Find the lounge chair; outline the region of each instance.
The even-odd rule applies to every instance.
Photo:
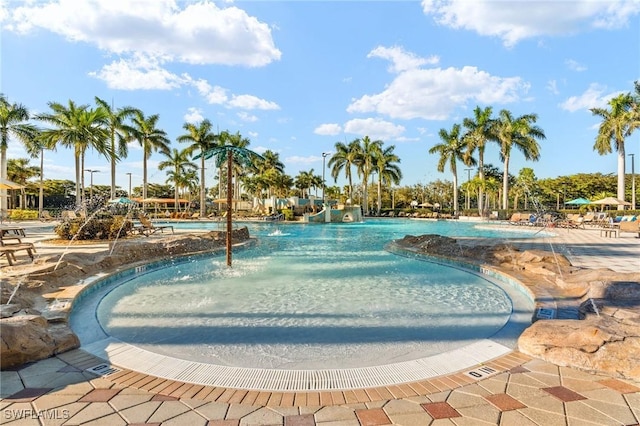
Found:
[[[509,224],[518,225],[520,224],[521,216],[521,214],[519,213],[513,213],[510,218],[509,220]]]
[[[172,234],[174,233],[174,229],[172,225],[155,226],[150,219],[144,216],[140,216],[139,221],[140,219],[141,226],[134,228],[138,233],[147,236],[149,236],[159,231],[163,234],[165,229],[170,229]]]
[[[74,211],[72,210],[67,210],[62,212],[62,219],[65,220],[74,220],[78,219],[78,217]]]
[[[596,220],[596,216],[594,212],[588,212],[583,216],[582,223],[584,225],[594,226]]]
[[[43,210],[40,216],[40,221],[47,222],[55,220],[56,219],[52,216],[50,214],[48,210]]]
[[[33,262],[35,249],[33,243],[21,243],[19,244],[12,244],[0,246],[0,256],[4,255],[6,258],[10,266],[12,266],[16,260],[15,252],[25,250]]]
[[[194,213],[190,216],[190,219],[194,219],[196,220],[200,218],[200,213],[198,212]]]

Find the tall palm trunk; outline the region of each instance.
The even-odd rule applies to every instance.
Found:
[[[0,175],[3,179],[7,179],[7,160],[6,149],[7,143],[6,138],[3,131],[3,139],[0,151]],[[8,194],[6,189],[0,189],[0,219],[3,220],[7,214],[7,208]]]
[[[380,216],[381,210],[382,187],[382,173],[379,173],[379,175],[377,185],[377,216]]]
[[[503,173],[502,192],[503,199],[502,206],[502,210],[508,210],[508,175],[510,156],[508,155],[504,155],[504,169]]]
[[[116,178],[116,160],[114,155],[112,155],[110,160],[111,166],[110,170],[111,174],[111,183],[110,198],[115,200],[116,194],[115,196]],[[113,130],[111,133],[111,144],[112,152],[114,153],[116,152],[115,139],[115,133]]]
[[[484,162],[484,147],[478,149],[478,175],[481,182],[484,182],[484,170],[483,166]],[[478,205],[478,209],[480,217],[483,217],[484,205],[483,199],[484,191],[482,185],[479,188]]]
[[[39,199],[39,215],[40,219],[42,217],[43,207],[43,182],[44,178],[43,167],[44,153],[44,149],[41,148],[40,153],[40,178]]]
[[[146,212],[146,205],[145,201],[148,197],[147,193],[148,193],[147,170],[147,162],[148,158],[146,146],[143,149],[143,184],[142,193],[143,203],[142,201],[143,212]]]
[[[76,184],[75,186],[76,190],[76,205],[80,205],[82,200],[81,195],[81,191],[82,177],[83,173],[81,171],[81,165],[80,156],[78,152],[75,156],[75,160]]]
[[[621,200],[625,200],[625,148],[624,143],[618,143],[618,167],[617,174],[618,172],[617,187],[617,198]],[[623,210],[625,205],[618,205],[617,208],[619,210]]]

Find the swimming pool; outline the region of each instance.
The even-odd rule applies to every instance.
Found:
[[[531,301],[516,289],[470,271],[399,256],[384,250],[385,243],[408,234],[417,235],[428,233],[498,238],[532,236],[529,232],[504,233],[466,223],[401,220],[368,220],[358,224],[309,224],[249,223],[250,233],[259,239],[258,246],[234,253],[234,267],[228,270],[221,256],[196,258],[187,262],[168,264],[108,285],[88,296],[73,313],[71,323],[84,345],[109,337],[157,354],[202,363],[241,368],[280,369],[343,369],[381,366],[415,360],[450,351],[496,335],[517,312],[531,310]],[[94,315],[103,333],[87,329],[86,318]],[[177,226],[202,229],[202,223],[186,223]],[[218,228],[216,223],[205,223],[212,229]]]

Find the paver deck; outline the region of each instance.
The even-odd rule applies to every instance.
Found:
[[[27,425],[125,425],[129,424],[196,425],[301,425],[465,425],[632,425],[640,423],[640,383],[558,366],[513,351],[490,361],[447,375],[391,386],[316,392],[274,392],[206,386],[163,379],[114,366],[102,376],[87,370],[106,361],[79,349],[44,360],[0,372],[0,424]],[[553,241],[554,249],[566,255],[574,265],[628,272],[640,272],[640,240],[631,236],[616,239],[603,237],[595,230],[560,230],[554,238],[535,241],[529,240],[511,241],[524,248],[549,249],[549,242]],[[38,243],[48,232],[35,230],[31,234],[39,253],[54,253],[60,249]],[[105,247],[79,247],[84,251],[99,250]]]

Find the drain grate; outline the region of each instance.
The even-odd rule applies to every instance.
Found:
[[[482,379],[488,377],[497,373],[498,371],[490,367],[486,366],[480,368],[466,372],[465,375],[477,380]]]
[[[104,363],[86,369],[85,372],[86,371],[90,372],[99,376],[107,376],[121,371],[121,370],[109,364]]]
[[[498,371],[480,364],[511,352],[511,349],[489,340],[482,340],[454,350],[424,358],[384,365],[358,368],[311,370],[285,370],[235,367],[202,363],[177,359],[158,354],[120,342],[112,338],[108,338],[83,347],[85,351],[103,359],[108,359],[124,370],[129,370],[161,378],[208,386],[273,391],[317,391],[377,387],[418,381],[467,369],[477,367],[470,376],[479,379],[478,375],[485,377]],[[110,364],[106,363],[93,368],[98,368],[96,374],[112,374]]]
[[[555,311],[554,309],[544,308],[539,308],[536,315],[536,318],[541,319],[553,319],[555,315]]]

